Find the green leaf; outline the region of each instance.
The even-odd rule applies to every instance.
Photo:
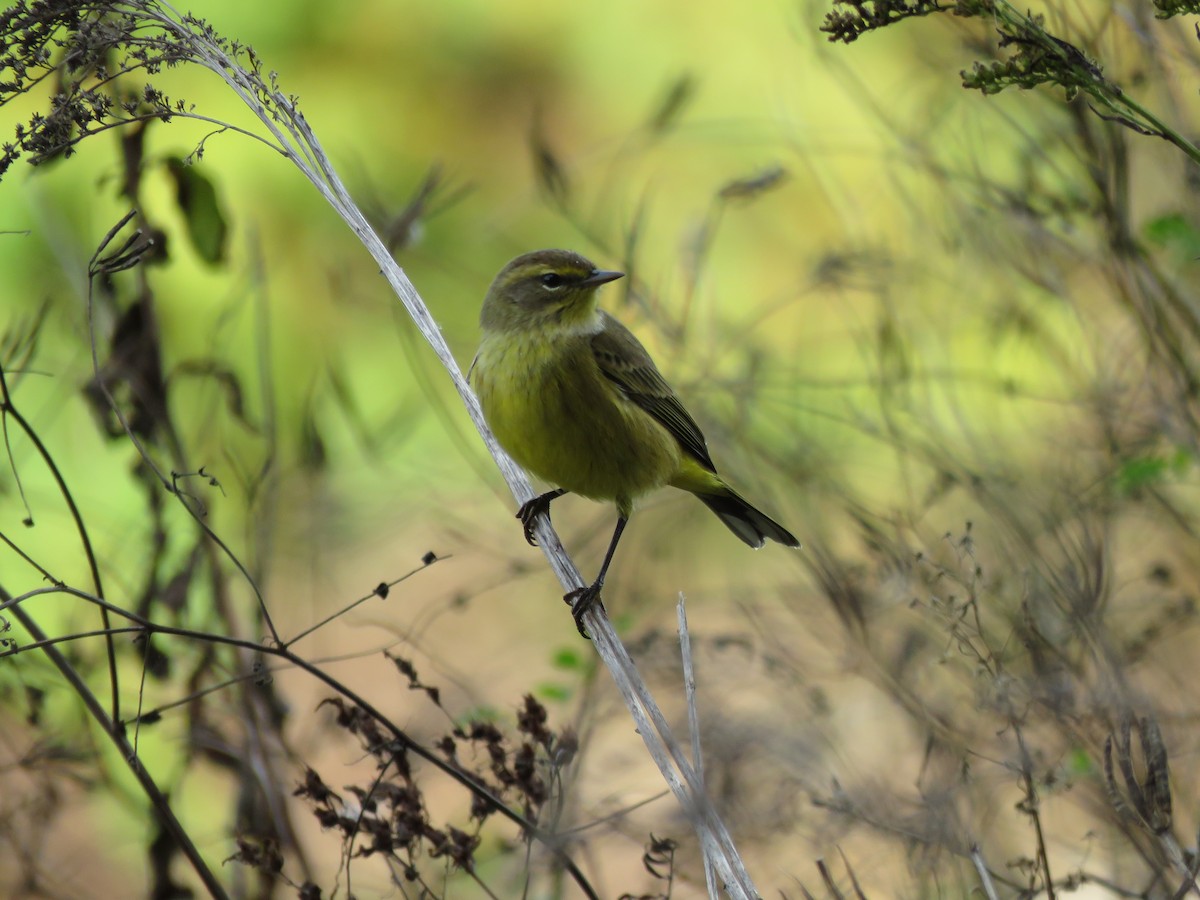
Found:
[[[1190,258],[1200,256],[1200,232],[1182,213],[1171,213],[1151,220],[1144,226],[1143,233],[1148,241],[1160,247],[1176,249],[1182,254]]]
[[[538,696],[547,700],[558,702],[564,702],[570,699],[572,695],[572,689],[562,684],[546,682],[541,684],[536,687],[535,692]]]
[[[177,202],[183,214],[190,240],[198,255],[206,262],[213,266],[224,261],[228,229],[227,223],[221,208],[214,184],[193,165],[189,165],[181,159],[172,157],[167,160],[167,168],[175,185]]]
[[[551,662],[556,668],[566,670],[578,670],[582,664],[582,659],[578,651],[570,648],[564,648],[555,652]]]
[[[1114,477],[1115,486],[1121,493],[1130,494],[1148,486],[1164,483],[1171,476],[1181,476],[1192,462],[1190,454],[1181,448],[1169,456],[1154,455],[1142,456],[1129,459],[1118,469]]]
[[[1091,755],[1084,749],[1080,748],[1076,748],[1067,756],[1067,770],[1071,776],[1079,777],[1094,774],[1095,768]]]

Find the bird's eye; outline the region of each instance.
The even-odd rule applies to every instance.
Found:
[[[560,274],[553,272],[548,272],[540,277],[541,284],[547,288],[552,290],[560,288],[564,283],[564,279]]]

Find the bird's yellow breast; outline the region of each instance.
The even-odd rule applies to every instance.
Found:
[[[471,372],[471,383],[479,398],[487,422],[506,451],[527,470],[550,483],[590,498],[613,500],[626,507],[634,498],[669,482],[680,470],[683,454],[676,439],[648,413],[629,400],[601,372],[595,360],[587,333],[549,335],[535,328],[526,334],[485,335]]]

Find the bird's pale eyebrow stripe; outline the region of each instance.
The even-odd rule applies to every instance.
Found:
[[[546,274],[555,273],[566,279],[574,281],[585,279],[591,274],[591,270],[572,268],[556,268],[543,263],[530,263],[516,270],[513,274],[516,279],[520,280],[540,277]]]

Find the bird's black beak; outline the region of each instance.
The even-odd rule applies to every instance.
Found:
[[[580,284],[590,286],[598,286],[618,279],[624,276],[624,272],[599,270],[592,271]]]

